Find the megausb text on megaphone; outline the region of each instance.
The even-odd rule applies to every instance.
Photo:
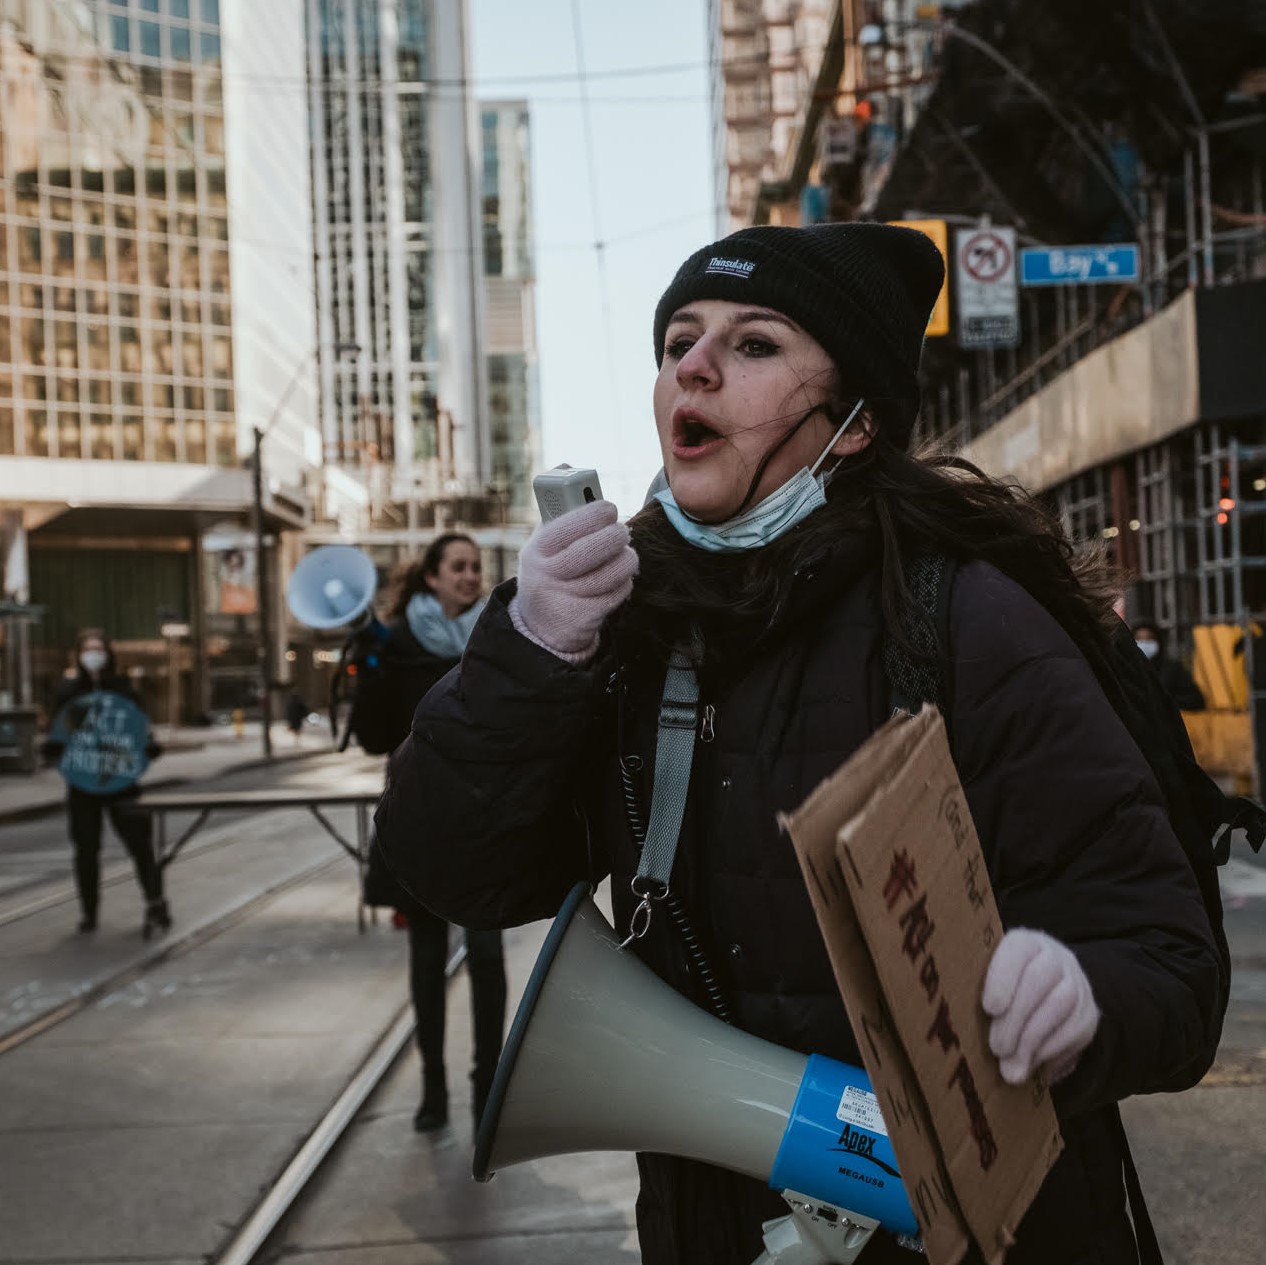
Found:
[[[499,1168],[547,1156],[590,1151],[649,1151],[695,1159],[757,1178],[783,1194],[793,1214],[766,1224],[764,1263],[852,1262],[878,1225],[906,1239],[919,1233],[878,1103],[864,1071],[823,1056],[798,1054],[728,1025],[684,999],[625,949],[581,883],[572,890],[554,921],[531,975],[502,1054],[477,1136],[472,1172],[483,1182]]]
[[[345,545],[329,545],[314,550],[303,559],[292,574],[287,589],[287,603],[294,617],[306,626],[317,629],[329,629],[353,624],[369,610],[375,594],[377,582],[376,568],[370,556],[358,548]]]

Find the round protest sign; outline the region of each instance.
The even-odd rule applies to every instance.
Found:
[[[51,741],[65,745],[58,769],[68,784],[89,794],[110,796],[133,787],[148,766],[149,722],[143,711],[126,696],[109,691],[95,691],[70,700],[57,715],[49,735]]]

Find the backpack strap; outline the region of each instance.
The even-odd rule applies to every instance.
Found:
[[[956,566],[951,559],[937,553],[920,553],[909,558],[905,565],[905,579],[911,601],[903,616],[903,630],[910,648],[890,635],[884,637],[881,654],[883,668],[889,684],[890,713],[916,713],[926,701],[934,704],[949,721],[947,711],[952,691],[949,624],[950,603]]]
[[[1112,1128],[1121,1156],[1123,1176],[1128,1198],[1130,1215],[1139,1256],[1139,1265],[1164,1265],[1158,1239],[1147,1209],[1138,1174],[1118,1106],[1111,1107]]]

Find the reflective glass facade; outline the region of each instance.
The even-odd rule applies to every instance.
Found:
[[[531,207],[530,152],[530,120],[526,102],[510,101],[481,104],[481,210],[486,293],[488,401],[493,487],[509,517],[523,521],[535,512],[530,482],[539,460],[536,351],[534,323],[534,237]]]
[[[377,0],[308,0],[312,117],[317,167],[314,184],[320,302],[323,424],[327,458],[354,467],[397,458],[398,420],[415,418],[418,451],[399,456],[434,456],[434,416],[426,417],[436,393],[437,357],[434,312],[432,172],[426,80],[432,77],[429,0],[400,0],[384,9]]]
[[[234,388],[218,0],[0,0],[0,455],[236,464]]]

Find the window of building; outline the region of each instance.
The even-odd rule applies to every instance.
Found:
[[[16,434],[13,409],[5,405],[0,405],[0,454],[12,455],[16,453]]]
[[[144,440],[143,427],[140,419],[134,416],[126,416],[123,420],[121,429],[122,435],[122,459],[127,460],[143,460],[144,450],[143,446]]]
[[[110,19],[110,42],[114,51],[126,53],[130,51],[129,19],[124,15],[112,15]]]
[[[30,271],[38,271],[42,256],[41,233],[39,227],[24,226],[19,229],[18,238],[19,247],[18,254],[19,264],[27,266]]]
[[[213,463],[228,467],[237,463],[235,425],[231,419],[218,419],[212,425],[213,449]]]
[[[143,21],[139,23],[139,45],[140,51],[143,56],[160,59],[162,55],[161,28],[158,23]]]
[[[42,410],[27,410],[25,417],[24,451],[27,456],[49,456],[49,438],[47,413]]]
[[[112,459],[115,455],[113,419],[109,413],[93,412],[88,415],[90,452],[91,457],[95,459]]]
[[[204,422],[199,418],[190,418],[185,421],[184,428],[185,462],[197,464],[205,464],[207,459],[206,448],[206,428]]]
[[[200,15],[203,22],[212,25],[218,26],[220,22],[219,0],[200,0]]]
[[[199,50],[200,60],[204,63],[217,63],[220,58],[220,35],[204,31],[200,34],[199,43]]]
[[[43,365],[45,361],[45,345],[44,324],[42,316],[27,316],[22,318],[19,337],[19,353],[27,364],[36,365]]]
[[[178,431],[176,422],[171,416],[156,415],[151,420],[151,426],[153,445],[153,459],[160,461],[178,461]]]
[[[57,421],[57,456],[67,459],[82,458],[82,441],[79,416],[77,411],[59,411]]]
[[[192,61],[191,42],[191,32],[187,27],[175,26],[169,29],[169,36],[171,52],[171,57],[177,61],[188,62]],[[192,135],[187,140],[192,143]]]

